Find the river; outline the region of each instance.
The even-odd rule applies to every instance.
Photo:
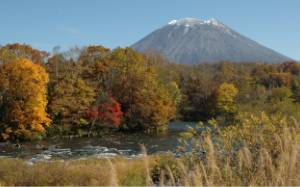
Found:
[[[178,122],[169,123],[168,131],[166,133],[155,135],[140,133],[125,134],[121,133],[111,134],[108,136],[103,137],[87,138],[61,139],[50,139],[31,142],[24,142],[21,147],[17,147],[13,144],[9,143],[0,143],[0,157],[14,157],[26,159],[32,162],[44,160],[63,159],[85,159],[90,157],[103,158],[119,156],[123,156],[129,159],[140,157],[141,144],[145,146],[148,154],[155,154],[165,152],[174,152],[178,144],[179,133],[185,131],[189,126],[194,127],[196,123]]]

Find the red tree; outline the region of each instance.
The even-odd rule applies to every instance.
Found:
[[[121,106],[119,102],[118,102],[111,96],[106,99],[98,104],[90,107],[87,112],[88,117],[93,121],[92,126],[93,126],[95,122],[97,122],[103,125],[110,125],[119,126],[121,123],[121,121],[123,114],[121,110]]]

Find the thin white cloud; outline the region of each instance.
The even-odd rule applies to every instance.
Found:
[[[69,34],[76,35],[80,34],[80,32],[77,28],[68,26],[66,26],[60,25],[62,26],[58,26],[56,29],[57,31]]]

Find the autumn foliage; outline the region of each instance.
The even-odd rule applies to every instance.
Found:
[[[166,59],[154,52],[140,53],[130,48],[119,48],[112,50],[101,46],[93,45],[82,49],[76,48],[63,52],[57,51],[50,55],[46,52],[41,51],[24,44],[9,44],[0,48],[0,140],[30,139],[44,135],[76,136],[96,135],[108,126],[121,130],[134,131],[138,130],[148,132],[165,130],[171,120],[195,121],[207,121],[213,118],[222,121],[235,121],[236,116],[243,110],[255,112],[264,111],[269,114],[280,113],[292,114],[300,120],[299,114],[300,110],[300,65],[296,62],[286,62],[279,64],[269,64],[258,62],[237,63],[226,61],[210,64],[187,65],[171,63]],[[50,118],[53,124],[48,128],[44,128],[50,124]]]
[[[25,58],[32,61],[34,63],[43,64],[44,60],[49,55],[48,53],[44,51],[40,51],[31,47],[30,45],[21,44],[15,43],[17,44],[9,44],[1,48],[0,49],[0,64],[1,62],[3,63],[20,58]]]
[[[94,122],[96,122],[102,125],[109,126],[109,125],[120,126],[123,114],[123,113],[121,110],[121,105],[111,96],[108,97],[108,98],[98,104],[92,106],[87,110],[87,114],[90,120]]]
[[[85,127],[89,125],[85,113],[86,110],[91,106],[95,99],[95,93],[94,89],[89,86],[84,80],[74,73],[66,73],[63,78],[59,78],[49,84],[49,99],[48,110],[51,115],[53,120],[55,124],[54,128],[63,134],[67,135],[72,134],[76,134],[79,129]]]
[[[112,52],[111,56],[112,60],[118,62],[115,66],[111,67],[111,80],[110,89],[116,98],[120,101],[122,109],[124,113],[124,124],[122,124],[122,128],[129,130],[160,130],[166,128],[169,121],[175,117],[178,96],[174,96],[173,90],[168,89],[173,87],[168,84],[163,84],[159,79],[155,66],[150,63],[146,56],[129,48],[124,49],[117,49]]]
[[[222,114],[229,113],[233,113],[236,111],[236,107],[237,107],[235,103],[235,99],[238,93],[238,89],[232,84],[224,83],[219,86],[215,93],[216,100],[215,98],[216,104],[216,108],[220,114],[224,113]]]
[[[47,91],[48,75],[43,67],[28,60],[24,59],[18,59],[0,66],[0,91],[2,96],[0,99],[0,109],[1,113],[0,118],[0,125],[1,139],[15,139],[19,138],[24,139],[32,139],[45,132],[45,126],[49,124],[50,120],[46,112],[47,100],[46,95]]]

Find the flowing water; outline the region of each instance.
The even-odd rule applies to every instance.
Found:
[[[185,131],[189,126],[193,127],[196,123],[177,122],[170,123],[168,131],[165,133],[156,135],[152,135],[140,133],[125,134],[119,133],[112,134],[104,137],[90,138],[75,138],[70,140],[68,139],[43,140],[34,142],[26,142],[21,145],[21,147],[17,147],[15,144],[5,143],[0,144],[0,157],[15,157],[27,159],[32,162],[43,160],[62,159],[84,159],[88,157],[105,158],[109,157],[122,156],[129,158],[135,158],[140,156],[141,145],[145,146],[148,154],[154,154],[164,152],[174,152],[176,147],[178,144],[179,133]]]

